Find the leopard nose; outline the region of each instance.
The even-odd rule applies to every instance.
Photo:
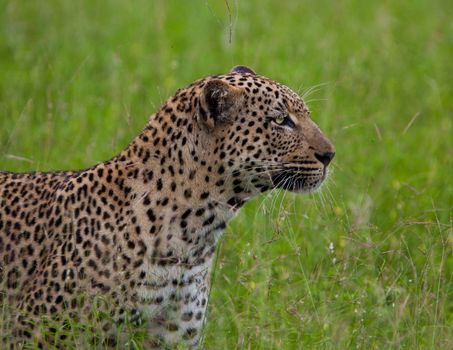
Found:
[[[315,157],[325,166],[326,166],[330,163],[333,158],[335,154],[335,152],[326,152],[321,154],[319,153],[315,153]]]

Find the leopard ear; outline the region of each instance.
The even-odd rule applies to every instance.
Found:
[[[218,125],[227,123],[233,119],[233,115],[236,108],[237,102],[240,96],[239,90],[223,81],[218,79],[209,80],[203,87],[199,99],[197,111],[198,122],[209,129],[212,129]]]
[[[235,73],[242,74],[246,73],[254,75],[256,75],[256,73],[250,68],[246,66],[239,65],[234,67],[233,67],[230,73]]]

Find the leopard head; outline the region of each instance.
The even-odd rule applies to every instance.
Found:
[[[201,131],[205,133],[210,145],[206,147],[219,162],[227,164],[235,192],[245,188],[252,192],[256,190],[260,192],[273,188],[280,188],[296,192],[311,192],[320,187],[326,177],[328,167],[335,154],[335,147],[312,120],[308,109],[301,97],[287,87],[268,78],[258,75],[248,67],[236,66],[229,74],[209,77],[203,80],[200,85],[201,90],[197,102],[196,118]]]

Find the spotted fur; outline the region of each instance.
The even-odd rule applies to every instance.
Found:
[[[319,187],[325,177],[327,165],[334,155],[334,148],[310,118],[310,114],[302,99],[288,88],[267,78],[257,75],[248,67],[236,67],[229,74],[205,77],[178,91],[150,119],[143,131],[117,157],[82,171],[37,173],[0,173],[0,291],[19,312],[18,324],[28,324],[23,320],[38,319],[44,315],[53,318],[65,311],[74,316],[89,312],[93,298],[104,295],[109,301],[106,310],[112,317],[111,328],[128,317],[133,321],[145,323],[151,334],[167,344],[183,342],[189,347],[196,347],[204,320],[208,298],[210,273],[217,242],[228,222],[248,199],[272,188],[279,187],[298,192],[309,192]],[[20,336],[33,336],[27,329]]]

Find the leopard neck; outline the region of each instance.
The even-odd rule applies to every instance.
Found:
[[[140,135],[119,155],[113,160],[111,165],[122,169],[122,180],[126,192],[130,199],[134,220],[146,231],[146,244],[152,246],[155,259],[161,264],[167,260],[166,255],[193,263],[213,253],[218,239],[229,221],[252,193],[240,185],[241,181],[236,174],[229,169],[229,164],[218,156],[215,143],[202,139],[202,134],[194,118],[189,118],[185,115],[177,117],[170,113],[162,113],[162,111],[152,117]],[[187,256],[189,251],[195,256]]]

